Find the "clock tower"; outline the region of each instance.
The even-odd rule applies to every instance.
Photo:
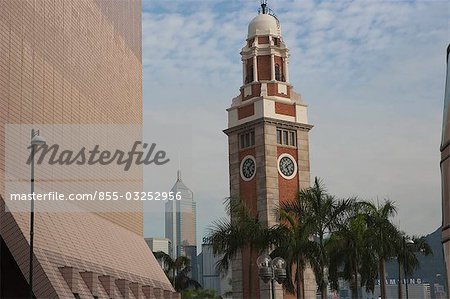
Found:
[[[246,43],[241,52],[243,78],[239,95],[232,100],[231,107],[227,109],[228,115],[228,127],[224,132],[228,135],[229,149],[230,195],[241,199],[268,226],[276,225],[277,220],[273,212],[280,202],[296,199],[299,189],[310,187],[309,132],[313,126],[308,123],[307,114],[307,106],[298,93],[294,92],[289,76],[289,51],[282,37],[279,21],[263,1],[261,12],[249,23]],[[270,285],[259,279],[256,263],[257,253],[250,254],[248,250],[244,250],[232,263],[233,298],[270,298]],[[316,291],[315,282],[311,269],[307,269],[304,274],[304,286],[305,298],[315,298]],[[277,298],[283,298],[282,287],[275,282]],[[248,268],[252,267],[252,282],[249,281]],[[284,299],[293,295],[284,294]]]

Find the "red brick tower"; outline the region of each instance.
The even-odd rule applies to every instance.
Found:
[[[289,51],[282,37],[278,20],[263,3],[261,13],[249,23],[246,43],[241,52],[243,67],[243,84],[240,90],[240,95],[234,98],[228,112],[228,127],[225,131],[229,139],[229,152],[230,192],[232,197],[239,197],[269,226],[274,225],[276,220],[273,212],[280,202],[294,199],[300,189],[310,186],[309,140],[308,133],[312,127],[307,121],[307,106],[302,100],[300,95],[294,92],[289,79],[288,61]],[[256,264],[257,253],[251,253],[245,250],[240,257],[233,262],[233,298],[270,298],[269,285],[264,283],[259,279]],[[311,271],[307,270],[305,274],[305,286],[306,298],[315,298],[315,283]],[[249,262],[253,268],[252,288],[254,292],[249,293]],[[281,286],[277,285],[277,298],[283,298]]]

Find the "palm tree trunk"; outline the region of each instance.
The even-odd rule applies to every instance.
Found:
[[[386,289],[385,270],[385,263],[384,258],[381,258],[379,262],[380,281],[380,287],[381,299],[387,299],[386,294]]]
[[[303,273],[304,269],[303,268],[301,265],[301,261],[300,256],[297,256],[296,267],[296,275],[297,277],[296,282],[297,286],[296,287],[296,291],[297,299],[304,299],[304,283],[303,278],[304,280]]]
[[[172,284],[175,289],[175,275],[176,271],[175,266],[172,271],[173,274],[172,279]]]
[[[322,269],[322,277],[321,294],[321,299],[327,299],[327,284],[325,282],[325,269]]]
[[[401,264],[399,258],[398,260],[398,298],[401,299],[403,298],[402,293],[402,277]]]
[[[353,278],[351,283],[351,287],[352,299],[358,299],[358,272],[355,268],[353,271]]]
[[[252,274],[253,266],[252,268],[253,258],[253,248],[251,244],[249,247],[250,252],[249,253],[248,270],[249,289],[249,292],[250,298],[254,298],[253,295],[253,287],[252,278]]]
[[[305,296],[305,289],[304,270],[305,270],[301,265],[300,278],[300,283],[301,281],[300,290],[300,294],[302,299],[303,299],[307,298]]]
[[[327,286],[324,284],[321,289],[321,299],[327,299]]]

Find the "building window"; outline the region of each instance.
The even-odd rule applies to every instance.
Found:
[[[255,145],[255,135],[254,131],[248,131],[250,132],[241,133],[239,138],[240,140],[240,148],[242,149],[251,147]]]
[[[278,38],[273,38],[273,42],[275,46],[280,46],[280,39]]]
[[[281,81],[282,78],[281,77],[280,65],[277,62],[275,65],[275,78],[277,81]]]
[[[277,143],[281,145],[290,146],[296,146],[296,131],[292,130],[282,129],[277,129]]]
[[[247,64],[246,71],[246,78],[245,82],[246,84],[250,83],[254,81],[253,72],[253,64]]]

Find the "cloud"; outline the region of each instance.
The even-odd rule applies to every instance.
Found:
[[[404,229],[413,233],[428,233],[440,224],[439,144],[445,73],[445,48],[450,39],[449,28],[449,3],[444,1],[295,1],[273,1],[272,7],[280,20],[284,39],[290,49],[290,78],[295,88],[309,105],[310,122],[316,126],[311,132],[312,175],[323,177],[330,191],[342,196],[357,194],[369,199],[388,197],[397,202],[400,210],[399,219]],[[240,51],[245,42],[248,22],[256,15],[257,1],[183,1],[143,0],[143,60],[144,108],[151,118],[182,119],[192,125],[192,174],[187,180],[198,202],[198,239],[201,240],[204,230],[212,220],[223,214],[221,200],[228,195],[227,137],[221,132],[226,126],[226,110],[237,93],[242,81]],[[170,177],[165,188],[170,189],[174,179]],[[157,230],[146,230],[147,234],[155,234]]]

